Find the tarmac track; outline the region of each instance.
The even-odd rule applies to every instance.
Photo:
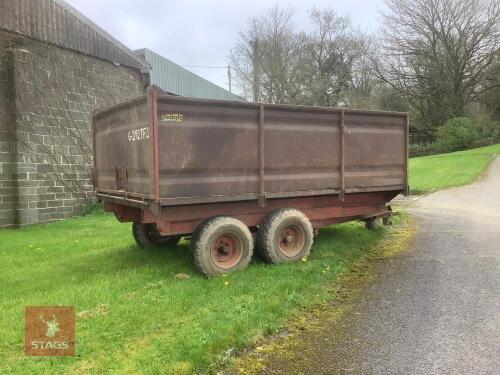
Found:
[[[363,286],[361,292],[343,318],[333,326],[325,326],[318,330],[313,340],[308,339],[306,352],[298,346],[295,352],[289,353],[286,361],[269,359],[262,374],[496,374],[500,374],[500,158],[495,159],[479,182],[463,187],[440,191],[412,201],[406,208],[416,220],[418,229],[411,248],[389,261],[377,262],[373,268],[375,279]]]

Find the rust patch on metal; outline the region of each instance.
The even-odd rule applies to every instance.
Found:
[[[298,225],[292,224],[287,226],[286,226],[280,230],[277,240],[280,251],[288,257],[292,258],[298,254],[303,249],[305,242],[305,236],[304,229]]]
[[[242,258],[243,254],[243,244],[241,240],[238,236],[231,233],[223,233],[214,240],[211,246],[211,256],[212,260],[216,266],[222,269],[231,269],[237,265]]]

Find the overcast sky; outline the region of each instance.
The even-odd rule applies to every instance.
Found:
[[[377,29],[378,11],[384,8],[383,0],[280,0],[276,1],[262,0],[91,0],[65,0],[94,22],[131,49],[148,48],[181,65],[227,66],[229,52],[238,40],[238,32],[246,26],[248,19],[271,7],[277,3],[282,6],[292,5],[295,12],[295,22],[298,28],[305,29],[309,28],[308,10],[314,7],[320,8],[331,7],[341,15],[350,15],[353,25],[367,32]],[[188,68],[192,71],[227,89],[227,72],[223,69]]]

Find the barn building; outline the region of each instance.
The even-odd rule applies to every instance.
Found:
[[[136,51],[150,66],[150,83],[159,87],[165,92],[177,95],[201,98],[206,98],[220,100],[235,100],[240,101],[244,99],[193,73],[177,64],[148,49],[142,49]]]
[[[125,46],[68,4],[61,0],[0,0],[0,227],[13,227],[61,219],[80,214],[87,209],[93,195],[91,181],[92,147],[89,116],[96,108],[103,108],[144,93],[150,82],[150,64],[141,56]],[[165,90],[178,95],[200,94],[202,85],[199,90],[183,91],[168,83]],[[206,81],[203,85],[211,87],[210,93],[225,91]],[[193,81],[197,75],[181,72]],[[167,77],[176,78],[175,70]]]

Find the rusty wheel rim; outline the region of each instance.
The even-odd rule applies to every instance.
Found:
[[[239,263],[242,258],[243,254],[243,243],[240,238],[236,235],[232,233],[223,233],[216,238],[213,242],[211,248],[211,256],[212,260],[217,267],[223,269],[230,269],[234,267]]]
[[[305,234],[302,228],[298,225],[294,224],[291,224],[286,226],[281,229],[278,235],[278,246],[281,252],[288,257],[293,257],[299,254],[302,250],[305,244]]]

